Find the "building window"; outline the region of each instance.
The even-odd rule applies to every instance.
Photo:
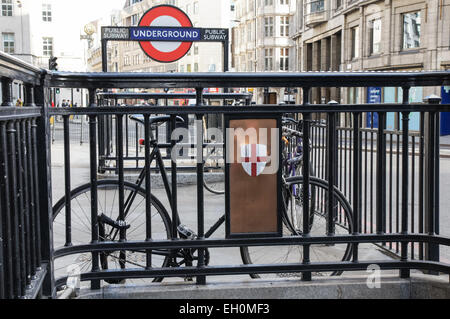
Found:
[[[193,7],[193,14],[198,14],[199,10],[199,4],[198,2],[194,2]]]
[[[380,53],[381,45],[381,19],[377,19],[372,21],[371,21],[369,26],[370,38],[370,54],[376,54]]]
[[[288,5],[289,4],[289,0],[280,0],[280,4],[283,5]]]
[[[187,72],[192,72],[191,65],[192,64],[187,64]]]
[[[194,72],[199,72],[199,67],[198,63],[194,63]]]
[[[44,37],[43,40],[43,55],[46,56],[53,56],[53,38],[48,37]]]
[[[124,59],[124,65],[127,66],[129,65],[129,56],[125,56]]]
[[[250,23],[248,24],[247,25],[247,37],[248,41],[252,41],[253,40],[252,33],[252,24]]]
[[[280,36],[289,36],[289,17],[280,17]]]
[[[420,12],[416,12],[412,13],[408,13],[403,15],[403,49],[417,48],[420,47],[421,20]]]
[[[287,48],[281,48],[280,51],[280,70],[283,71],[288,71],[289,69],[289,49]]]
[[[12,16],[13,11],[13,7],[12,0],[2,0],[2,16]]]
[[[135,14],[131,16],[131,23],[133,26],[137,26],[139,22],[139,15],[137,14]]]
[[[324,0],[314,0],[316,1],[311,1],[309,4],[309,13],[316,13],[325,11]]]
[[[180,68],[180,72],[183,73],[184,73],[184,65],[181,65]]]
[[[248,53],[247,60],[247,65],[248,65],[247,67],[248,71],[252,71],[253,67],[253,53]]]
[[[3,33],[3,51],[6,53],[10,54],[14,54],[15,52],[15,38],[14,33]]]
[[[359,56],[359,27],[355,27],[351,29],[351,58],[354,59],[358,58]]]
[[[273,37],[273,17],[265,17],[264,20],[264,33],[266,37]]]
[[[264,4],[265,6],[269,6],[273,5],[273,0],[265,0]]]
[[[272,71],[273,69],[273,49],[271,48],[269,49],[265,49],[265,58],[264,56],[265,62],[265,71]]]
[[[142,0],[131,0],[131,5],[133,5],[137,3],[142,2]]]
[[[194,55],[198,55],[199,53],[199,46],[198,45],[194,45]]]
[[[340,9],[341,8],[343,3],[342,2],[344,1],[340,0],[336,0],[336,9]]]
[[[43,21],[47,22],[51,22],[52,20],[52,15],[51,4],[43,4],[42,7],[42,17]]]

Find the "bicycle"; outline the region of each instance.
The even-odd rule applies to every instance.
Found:
[[[144,241],[146,230],[146,212],[145,207],[146,193],[142,186],[147,168],[143,167],[136,183],[124,182],[123,202],[124,206],[124,220],[119,219],[119,190],[120,186],[118,180],[106,180],[98,181],[97,190],[98,218],[100,241],[118,241],[121,233],[125,235],[126,240],[133,241]],[[91,241],[91,220],[90,216],[91,198],[91,184],[87,183],[74,189],[70,194],[72,229],[72,238],[77,240],[72,240],[72,244],[85,244]],[[173,221],[160,200],[151,193],[151,213],[152,240],[169,240],[176,237],[185,240],[193,240],[197,238],[195,232],[182,225],[178,211]],[[99,253],[100,267],[105,270],[110,269],[121,269],[141,267],[147,268],[147,251],[118,251]],[[176,250],[151,250],[152,267],[160,268],[169,267],[192,266],[199,258],[197,249],[180,249]],[[287,214],[287,208],[292,200],[292,189],[300,189],[304,179],[298,176],[283,179],[283,202],[285,208],[283,212],[283,235],[300,236],[301,223],[295,226],[290,223]],[[155,161],[162,178],[169,204],[172,208],[170,185],[159,146],[151,132],[151,146],[150,165]],[[58,270],[65,270],[68,264],[78,264],[81,272],[89,271],[92,260],[92,252],[73,256],[67,256],[55,261],[55,268],[58,276]],[[337,205],[340,210],[333,222],[342,224],[342,228],[351,233],[351,209],[343,194],[335,188]],[[297,254],[301,250],[301,246],[277,246],[275,252],[277,256],[284,250],[285,258],[278,258],[272,263],[283,262],[289,262],[293,257],[296,262],[302,261]],[[56,232],[57,227],[65,226],[66,216],[65,206],[66,200],[63,196],[53,208],[53,218]],[[245,265],[260,261],[259,250],[254,248],[241,247],[241,257]],[[210,228],[205,234],[205,238],[209,238],[226,222],[223,214]],[[150,124],[153,130],[156,126],[170,121],[170,116],[160,116],[150,118]],[[327,182],[311,177],[311,188],[327,189]],[[323,225],[319,220],[327,219],[327,214],[316,211],[317,215],[312,226]],[[348,260],[351,248],[348,244],[342,257],[337,259]],[[209,265],[210,259],[209,249],[204,249],[205,265]],[[302,206],[300,197],[295,199],[295,206]],[[113,284],[123,283],[122,281],[104,280],[108,283]],[[164,278],[154,278],[153,282],[160,282]],[[274,247],[263,247],[267,252]],[[177,233],[173,233],[173,222]],[[269,258],[270,254],[266,253],[264,258]],[[254,273],[251,277],[258,278]],[[294,247],[296,252],[292,254]]]

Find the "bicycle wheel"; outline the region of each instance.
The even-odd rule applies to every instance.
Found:
[[[284,204],[286,209],[286,213],[283,217],[283,221],[288,228],[294,233],[302,230],[302,226],[301,222],[303,213],[303,184],[292,184],[288,194],[285,194],[284,199]],[[310,220],[310,224],[312,225],[314,219],[317,201],[317,192],[316,187],[310,187],[309,194]],[[291,172],[291,176],[286,176],[289,180],[298,176],[302,176],[303,170],[303,161],[301,161],[294,167],[295,171]],[[314,177],[315,173],[312,164],[310,164],[310,176]],[[296,205],[292,205],[293,202]]]
[[[84,184],[71,192],[71,223],[72,245],[80,245],[90,243],[91,239],[91,184]],[[125,181],[124,188],[125,210],[127,214],[124,221],[131,226],[126,231],[126,241],[146,241],[146,216],[145,212],[146,196],[145,191],[134,184]],[[146,251],[127,251],[126,254],[117,251],[100,253],[100,268],[105,269],[146,268]],[[119,214],[119,182],[115,180],[98,181],[98,211],[97,216],[103,214],[113,220],[118,220]],[[164,207],[158,199],[152,195],[151,202],[151,213],[152,239],[159,240],[171,239],[171,222],[168,214]],[[92,266],[92,252],[67,256],[55,260],[56,277],[64,277],[68,266],[77,265],[82,273],[90,271]],[[55,247],[65,246],[66,210],[64,197],[53,208],[54,239]],[[152,251],[152,267],[167,267],[169,263],[168,251]],[[119,231],[108,225],[104,226],[105,236],[99,239],[102,241],[119,241]],[[162,281],[161,277],[153,281]],[[119,283],[112,281],[106,281],[110,283]]]
[[[290,245],[288,246],[241,247],[241,256],[244,264],[280,264],[301,263],[303,260],[303,245]],[[337,245],[310,245],[310,258],[311,262],[329,262],[348,261],[351,257],[351,244],[341,244]],[[337,214],[334,219],[336,235],[352,234],[352,213],[350,205],[343,195],[339,190],[335,189],[335,194]],[[313,221],[310,220],[310,236],[327,236],[327,228],[328,216],[326,212],[315,209]],[[294,226],[289,226],[283,221],[283,236],[298,236],[302,234],[302,224],[303,218],[299,218],[298,223]],[[319,190],[323,190],[325,195],[328,187],[327,182],[311,176],[310,187],[315,189],[317,195]],[[253,278],[288,277],[300,277],[301,273],[282,273],[280,274],[266,274],[262,275],[254,274],[249,275]],[[283,192],[288,193],[293,184],[301,187],[304,178],[300,176],[287,179],[287,189]],[[340,271],[329,272],[313,273],[314,276],[336,276],[343,273]],[[322,200],[326,201],[326,198],[315,198],[316,203]],[[283,218],[287,219],[285,210]],[[301,206],[301,201],[295,203]],[[302,207],[298,207],[298,211],[301,211]]]
[[[205,189],[212,193],[217,195],[221,195],[225,194],[225,163],[223,155],[223,152],[217,149],[213,149],[207,157],[205,161],[204,172],[204,185]]]

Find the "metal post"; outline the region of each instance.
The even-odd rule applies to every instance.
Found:
[[[304,150],[303,161],[303,178],[304,176],[302,192],[303,204],[303,234],[305,237],[310,236],[310,220],[309,211],[310,207],[309,202],[310,193],[309,195],[310,175],[310,156],[309,137],[310,129],[311,113],[303,113],[303,139],[305,142],[303,146]],[[310,264],[310,245],[303,245],[303,264]],[[306,86],[303,90],[303,105],[306,106],[309,104],[309,98],[310,88]],[[302,272],[302,281],[311,281],[312,277],[311,272]]]
[[[47,271],[43,287],[43,295],[51,298],[55,298],[56,294],[54,273],[53,250],[53,222],[52,199],[51,159],[50,152],[50,126],[48,109],[50,104],[48,87],[47,83],[47,75],[43,75],[40,86],[36,89],[36,101],[38,106],[42,108],[42,114],[37,121],[36,138],[36,146],[39,145],[39,151],[37,151],[37,162],[39,207],[39,217],[38,215],[40,229],[36,229],[39,232],[42,262],[47,264]]]
[[[403,135],[402,136],[402,207],[401,230],[402,234],[407,235],[408,231],[408,200],[409,178],[408,179],[409,166],[409,112],[402,112]],[[407,254],[408,244],[407,242],[401,242],[401,261],[406,262],[408,258]],[[403,105],[409,105],[409,95],[410,87],[403,87]],[[401,269],[400,272],[400,278],[410,278],[410,269]]]
[[[361,121],[361,113],[356,111],[353,115],[353,180],[353,235],[359,235],[361,230],[361,176],[361,133],[360,129]],[[358,262],[358,242],[353,245],[353,262]]]
[[[98,215],[97,171],[97,151],[96,147],[97,141],[96,133],[97,125],[97,119],[96,115],[89,115],[89,128],[90,150],[90,169],[91,191],[91,243],[95,244],[99,242]],[[96,100],[96,89],[90,87],[89,92],[89,107],[93,108],[97,107]],[[99,271],[99,252],[92,252],[92,271],[94,272]],[[93,280],[91,283],[91,289],[96,290],[100,289],[100,280]]]
[[[328,183],[328,195],[327,210],[328,216],[327,235],[331,236],[335,234],[335,219],[337,215],[337,211],[336,200],[334,194],[334,188],[336,184],[337,180],[337,140],[336,129],[337,125],[336,120],[336,112],[331,112],[333,113],[328,113],[328,130],[327,135],[328,139],[327,144],[327,161]],[[339,104],[335,101],[331,101],[327,104],[335,106]]]
[[[2,106],[14,106],[12,99],[12,86],[13,80],[9,78],[4,77],[1,79],[2,85]]]
[[[197,144],[197,189],[197,210],[198,218],[197,222],[198,232],[198,240],[204,239],[204,176],[203,171],[204,167],[203,148],[203,125],[197,125]],[[205,249],[198,249],[198,267],[200,268],[205,266]],[[202,96],[203,92],[203,88],[196,88],[196,103],[197,107],[201,107],[203,100]],[[197,276],[197,285],[206,285],[206,276]],[[196,114],[197,122],[202,120],[204,114]]]
[[[384,234],[386,231],[386,136],[385,132],[386,126],[386,112],[378,112],[378,123],[377,150],[377,166],[376,189],[376,226],[377,234]]]
[[[439,169],[439,133],[437,120],[439,119],[439,114],[434,111],[425,114],[425,137],[424,141],[425,155],[425,174],[424,178],[426,187],[424,196],[425,206],[425,231],[430,235],[435,235],[439,233],[439,212],[438,208],[439,204],[439,187],[438,183]],[[438,262],[440,260],[439,249],[439,245],[432,243],[426,244],[425,251],[425,258],[426,260]],[[435,95],[431,95],[425,99],[425,102],[432,104],[440,104],[441,98]],[[428,273],[437,275],[437,272],[430,272]]]

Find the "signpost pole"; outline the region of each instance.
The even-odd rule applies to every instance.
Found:
[[[102,72],[108,72],[108,63],[107,58],[108,60],[107,51],[107,44],[108,40],[106,39],[102,39],[102,49]]]

